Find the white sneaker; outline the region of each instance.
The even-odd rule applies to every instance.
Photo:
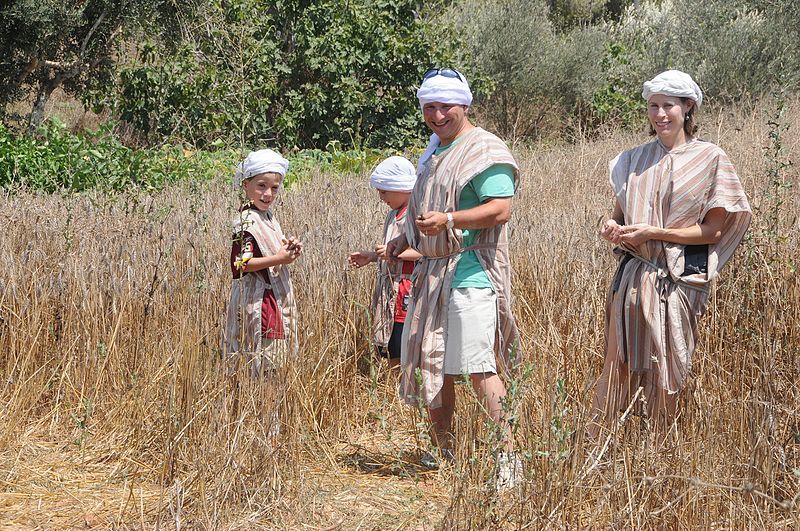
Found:
[[[496,467],[497,465],[496,490],[500,492],[517,487],[521,482],[523,478],[523,462],[519,455],[515,452],[499,452],[497,456]]]

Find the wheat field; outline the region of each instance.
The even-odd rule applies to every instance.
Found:
[[[12,529],[116,528],[235,529],[796,529],[800,527],[800,287],[797,272],[800,251],[798,169],[791,165],[769,173],[779,160],[797,160],[800,153],[800,106],[792,104],[778,122],[789,127],[770,137],[771,106],[701,113],[701,137],[722,145],[737,167],[755,211],[753,226],[712,295],[679,421],[668,434],[655,435],[639,417],[622,418],[598,445],[583,436],[594,383],[602,364],[604,296],[615,265],[608,246],[596,234],[612,205],[606,163],[619,151],[646,140],[645,134],[611,132],[565,144],[513,147],[522,168],[522,188],[515,202],[511,229],[515,308],[522,335],[524,369],[513,378],[517,447],[525,453],[525,479],[519,491],[496,495],[490,457],[498,444],[467,385],[459,388],[456,465],[437,471],[422,470],[417,461],[427,445],[424,418],[398,401],[395,376],[369,354],[368,305],[373,270],[348,270],[347,252],[376,244],[385,211],[363,175],[318,175],[284,193],[275,211],[286,232],[305,240],[306,253],[292,268],[301,314],[300,356],[280,373],[287,389],[283,401],[268,400],[262,385],[241,374],[228,375],[217,354],[229,286],[229,221],[239,201],[222,174],[212,182],[181,183],[151,196],[135,189],[123,194],[42,195],[24,191],[4,194],[0,202],[0,427],[0,527]],[[274,441],[267,434],[276,407],[284,420],[281,435]]]

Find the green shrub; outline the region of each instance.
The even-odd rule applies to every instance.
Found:
[[[450,11],[465,40],[464,60],[491,82],[489,94],[477,100],[479,114],[487,118],[488,124],[507,137],[540,137],[567,133],[574,127],[591,132],[603,123],[639,127],[645,119],[641,90],[642,83],[667,68],[686,70],[698,81],[710,101],[730,102],[759,96],[777,87],[791,91],[800,87],[800,25],[791,23],[800,17],[800,3],[786,0],[710,0],[706,2],[683,0],[652,0],[604,2],[524,0],[460,0]]]
[[[96,131],[79,134],[69,132],[62,122],[50,120],[40,128],[37,136],[14,135],[4,126],[0,124],[0,186],[7,189],[21,186],[48,192],[89,190],[118,191],[133,187],[148,190],[157,190],[169,183],[184,180],[232,179],[236,165],[246,154],[246,150],[230,149],[218,149],[214,151],[192,150],[180,145],[166,145],[148,149],[133,149],[123,145],[113,131],[113,124],[109,123]],[[284,185],[292,186],[316,172],[336,174],[368,172],[391,152],[368,149],[343,149],[338,143],[330,143],[327,150],[302,150],[289,154],[290,168]]]
[[[767,2],[755,0],[709,0],[705,2],[691,2],[687,0],[642,1],[639,8],[630,8],[619,23],[607,26],[613,39],[632,52],[624,69],[619,69],[616,75],[641,82],[668,68],[676,68],[690,73],[697,81],[708,98],[728,102],[765,94],[777,85],[794,89],[798,86],[798,67],[800,63],[800,49],[796,24],[787,24],[785,11],[792,2],[780,1]]]
[[[450,44],[435,42],[440,26],[433,27],[419,14],[425,4],[417,0],[322,0],[317,2],[249,0],[210,1],[188,11],[187,24],[198,31],[188,31],[184,44],[174,53],[149,44],[141,49],[141,62],[122,70],[117,108],[121,118],[142,131],[154,142],[176,137],[203,148],[218,139],[240,146],[269,144],[290,148],[325,148],[331,140],[345,146],[390,147],[400,148],[422,137],[423,128],[413,91],[427,67],[448,62]]]
[[[603,58],[606,38],[604,34],[594,28],[581,28],[565,33],[557,32],[548,17],[548,8],[544,0],[464,0],[458,4],[455,14],[458,27],[462,28],[467,48],[464,58],[491,80],[491,94],[478,100],[482,116],[486,117],[492,126],[506,137],[538,137],[560,131],[586,106],[592,95],[602,83],[601,62]]]
[[[234,151],[194,152],[177,145],[165,145],[158,148],[143,150],[132,149],[122,144],[112,131],[113,124],[107,124],[97,131],[81,134],[70,133],[60,121],[50,120],[40,128],[38,136],[15,136],[0,124],[0,186],[7,188],[22,186],[52,192],[61,190],[78,191],[93,189],[118,191],[133,186],[146,189],[159,189],[168,183],[184,179],[209,179],[231,170],[239,155]]]

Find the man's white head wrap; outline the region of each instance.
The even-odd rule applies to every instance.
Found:
[[[405,158],[400,156],[391,156],[380,163],[373,172],[370,178],[370,186],[379,190],[390,191],[410,192],[413,188],[416,182],[416,173],[413,164]]]
[[[703,98],[701,90],[689,74],[676,70],[668,70],[658,75],[651,80],[644,83],[642,92],[642,96],[646,101],[654,94],[659,94],[676,97],[681,97],[688,98],[694,101],[697,107],[701,105]]]
[[[429,142],[425,150],[418,160],[417,169],[417,174],[421,175],[425,164],[429,158],[433,155],[435,151],[440,145],[440,138],[434,133],[429,137]]]
[[[265,173],[275,173],[280,174],[283,180],[288,170],[289,162],[278,153],[270,149],[263,149],[256,151],[250,152],[245,159],[237,166],[234,179],[234,186],[241,187],[244,181],[257,175]]]
[[[422,84],[417,91],[417,97],[422,109],[426,103],[435,102],[470,106],[474,98],[465,77],[461,73],[461,79],[439,75],[435,75],[424,80]]]

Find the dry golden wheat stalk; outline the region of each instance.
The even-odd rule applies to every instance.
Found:
[[[416,461],[425,443],[417,416],[397,401],[394,377],[369,357],[367,304],[373,274],[346,269],[346,252],[376,243],[384,211],[362,175],[320,175],[284,194],[276,211],[286,231],[303,239],[308,250],[292,269],[302,312],[300,358],[284,370],[286,401],[272,404],[258,384],[241,375],[227,377],[218,359],[219,337],[228,286],[229,221],[237,201],[221,177],[214,183],[182,183],[150,197],[142,194],[53,196],[25,193],[2,197],[0,245],[0,523],[9,527],[353,528],[394,529],[471,528],[721,528],[738,527],[797,528],[800,524],[800,288],[796,268],[800,250],[798,172],[793,166],[784,171],[796,188],[784,190],[779,237],[764,234],[763,212],[756,217],[749,238],[723,275],[704,322],[682,419],[664,441],[654,438],[636,418],[621,422],[597,463],[582,435],[593,383],[601,368],[603,301],[614,263],[596,230],[612,206],[605,165],[618,151],[642,141],[641,135],[617,134],[592,142],[514,149],[523,167],[522,191],[515,202],[512,226],[515,302],[529,374],[520,382],[518,446],[527,453],[525,483],[518,495],[498,499],[491,488],[490,455],[496,444],[470,391],[459,389],[457,467],[435,472],[422,471]],[[736,164],[754,205],[767,212],[764,147],[769,144],[763,112],[705,115],[705,137],[723,146]],[[790,158],[799,159],[800,122],[795,111],[783,142]],[[280,408],[285,427],[276,447],[267,435],[273,409]],[[778,249],[777,260],[768,260],[767,249]]]

